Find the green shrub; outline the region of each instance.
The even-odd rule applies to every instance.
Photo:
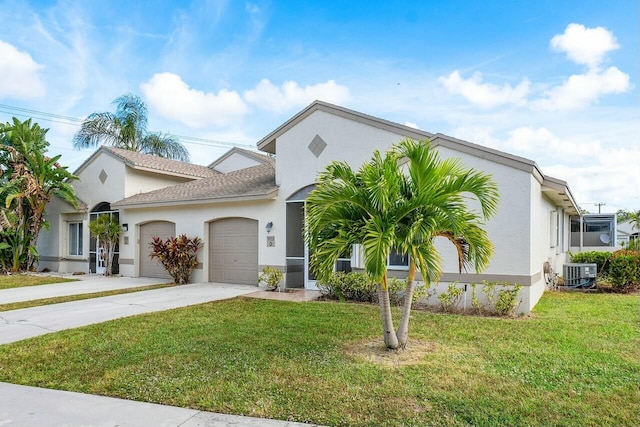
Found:
[[[189,283],[191,274],[193,270],[198,265],[197,256],[198,250],[203,246],[200,237],[189,238],[184,234],[177,237],[169,237],[166,241],[156,236],[152,237],[150,257],[159,261],[173,279],[175,284],[184,284]]]
[[[515,315],[516,310],[521,303],[518,299],[518,295],[522,285],[515,284],[510,287],[506,287],[502,289],[498,292],[498,296],[494,307],[497,314],[503,316],[511,316]]]
[[[640,253],[635,251],[623,250],[619,250],[612,254],[608,264],[607,277],[614,290],[620,292],[630,292],[640,288]]]
[[[275,267],[268,266],[263,269],[263,272],[259,275],[258,280],[258,284],[265,287],[269,290],[275,290],[278,286],[282,280],[284,276],[283,272]]]
[[[464,293],[464,289],[457,287],[457,283],[450,283],[446,291],[438,295],[442,310],[446,312],[451,312],[456,310],[459,303]]]
[[[325,281],[318,281],[317,286],[323,295],[329,298],[344,301],[348,301],[374,303],[378,303],[378,285],[369,278],[365,273],[353,272],[349,273],[339,272],[335,272]],[[390,278],[388,282],[390,303],[393,305],[400,306],[404,304],[404,294],[407,284],[406,279]],[[422,285],[415,288],[412,300],[413,304],[421,298],[426,295],[426,288]]]
[[[601,251],[588,251],[574,254],[570,254],[571,262],[574,263],[595,263],[597,266],[597,271],[599,272],[606,273],[608,268],[607,261],[611,256],[611,252]]]

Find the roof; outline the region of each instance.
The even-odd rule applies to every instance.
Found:
[[[434,134],[379,118],[325,102],[317,100],[263,138],[257,143],[258,149],[270,153],[276,154],[276,140],[285,133],[312,114],[317,111],[321,111],[401,135],[405,137],[419,140],[429,139],[434,147],[441,146],[465,153],[500,164],[531,173],[541,185],[544,193],[558,206],[566,207],[570,213],[579,214],[579,208],[566,182],[561,180],[544,175],[537,164],[531,160],[477,144],[462,140],[440,133]]]
[[[275,183],[275,162],[271,158],[266,163],[235,171],[189,182],[145,193],[141,193],[121,200],[112,204],[112,207],[121,208],[141,208],[153,206],[167,206],[245,200],[268,199],[276,197],[278,188]]]
[[[249,158],[257,161],[263,163],[269,162],[272,158],[268,155],[258,152],[237,147],[234,147],[228,151],[209,165],[208,168],[215,169],[215,167],[234,154],[237,153],[241,154]]]
[[[276,150],[275,143],[276,139],[310,115],[316,111],[323,111],[374,127],[403,135],[409,138],[420,139],[431,138],[433,134],[415,128],[372,116],[322,101],[316,100],[307,107],[280,126],[259,141],[257,144],[258,149],[272,154],[276,154]]]
[[[77,175],[101,153],[105,153],[122,161],[128,166],[134,169],[141,170],[151,171],[168,175],[192,178],[204,178],[218,175],[219,173],[205,166],[164,158],[156,156],[118,148],[106,146],[102,146],[97,150],[73,173]]]

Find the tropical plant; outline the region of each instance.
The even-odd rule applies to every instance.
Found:
[[[131,94],[126,94],[112,101],[116,106],[116,113],[106,112],[98,112],[90,114],[82,124],[80,129],[73,138],[74,147],[78,149],[97,146],[101,144],[105,144],[124,149],[187,162],[189,161],[189,154],[187,150],[178,140],[166,134],[147,132],[147,125],[148,113],[146,105],[138,96]]]
[[[77,203],[74,190],[70,183],[77,178],[58,163],[60,155],[50,158],[45,155],[49,143],[44,139],[47,131],[29,119],[23,122],[13,117],[12,121],[0,126],[0,165],[2,173],[0,180],[0,198],[4,212],[4,223],[2,234],[12,253],[11,269],[15,271],[31,268],[37,259],[36,243],[41,229],[49,226],[44,217],[46,206],[54,195],[76,207]]]
[[[337,259],[349,253],[355,244],[362,245],[364,254],[364,271],[377,283],[384,341],[386,346],[393,349],[406,346],[411,306],[418,269],[427,287],[438,280],[442,270],[442,261],[434,245],[434,238],[442,237],[452,242],[457,251],[459,271],[471,265],[479,272],[486,267],[493,252],[493,247],[482,223],[496,212],[499,197],[496,184],[488,174],[465,168],[458,159],[441,160],[428,141],[405,140],[396,145],[384,155],[375,150],[371,161],[365,162],[356,173],[346,162],[332,162],[320,175],[316,187],[307,199],[307,231],[305,238],[313,257],[310,264],[320,279],[330,276]],[[395,332],[390,306],[387,272],[387,260],[394,247],[410,256],[409,270],[402,317],[399,327]],[[480,212],[470,208],[468,203],[471,198],[480,204]]]
[[[107,214],[97,215],[97,218],[89,223],[89,229],[92,236],[97,239],[99,246],[103,250],[98,252],[104,254],[105,268],[105,275],[108,276],[112,275],[112,271],[114,252],[115,246],[119,239],[122,229],[116,217]]]
[[[200,237],[189,238],[184,234],[177,237],[171,236],[166,241],[157,236],[153,236],[152,240],[149,244],[151,251],[150,255],[151,259],[156,259],[161,263],[177,285],[189,283],[191,274],[198,264],[197,253],[203,245]]]
[[[280,269],[271,266],[266,266],[261,273],[258,278],[258,284],[265,287],[268,290],[273,290],[277,289],[285,274]]]

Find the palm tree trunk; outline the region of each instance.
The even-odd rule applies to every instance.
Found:
[[[382,277],[382,282],[378,287],[378,295],[384,340],[385,346],[390,349],[398,349],[398,339],[394,327],[390,304],[389,293],[386,274]]]
[[[415,283],[416,265],[412,258],[409,267],[409,272],[407,280],[407,285],[404,297],[403,313],[397,333],[399,345],[403,349],[407,346],[408,337],[409,323],[411,311],[413,295],[415,289],[416,281]]]

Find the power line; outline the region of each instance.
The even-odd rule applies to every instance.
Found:
[[[32,117],[41,120],[74,126],[81,126],[83,119],[35,110],[3,104],[0,104],[0,113],[4,113],[22,117]],[[179,135],[167,133],[168,136],[176,138],[182,143],[194,145],[220,147],[237,147],[255,149],[255,145],[237,143],[224,141]]]

